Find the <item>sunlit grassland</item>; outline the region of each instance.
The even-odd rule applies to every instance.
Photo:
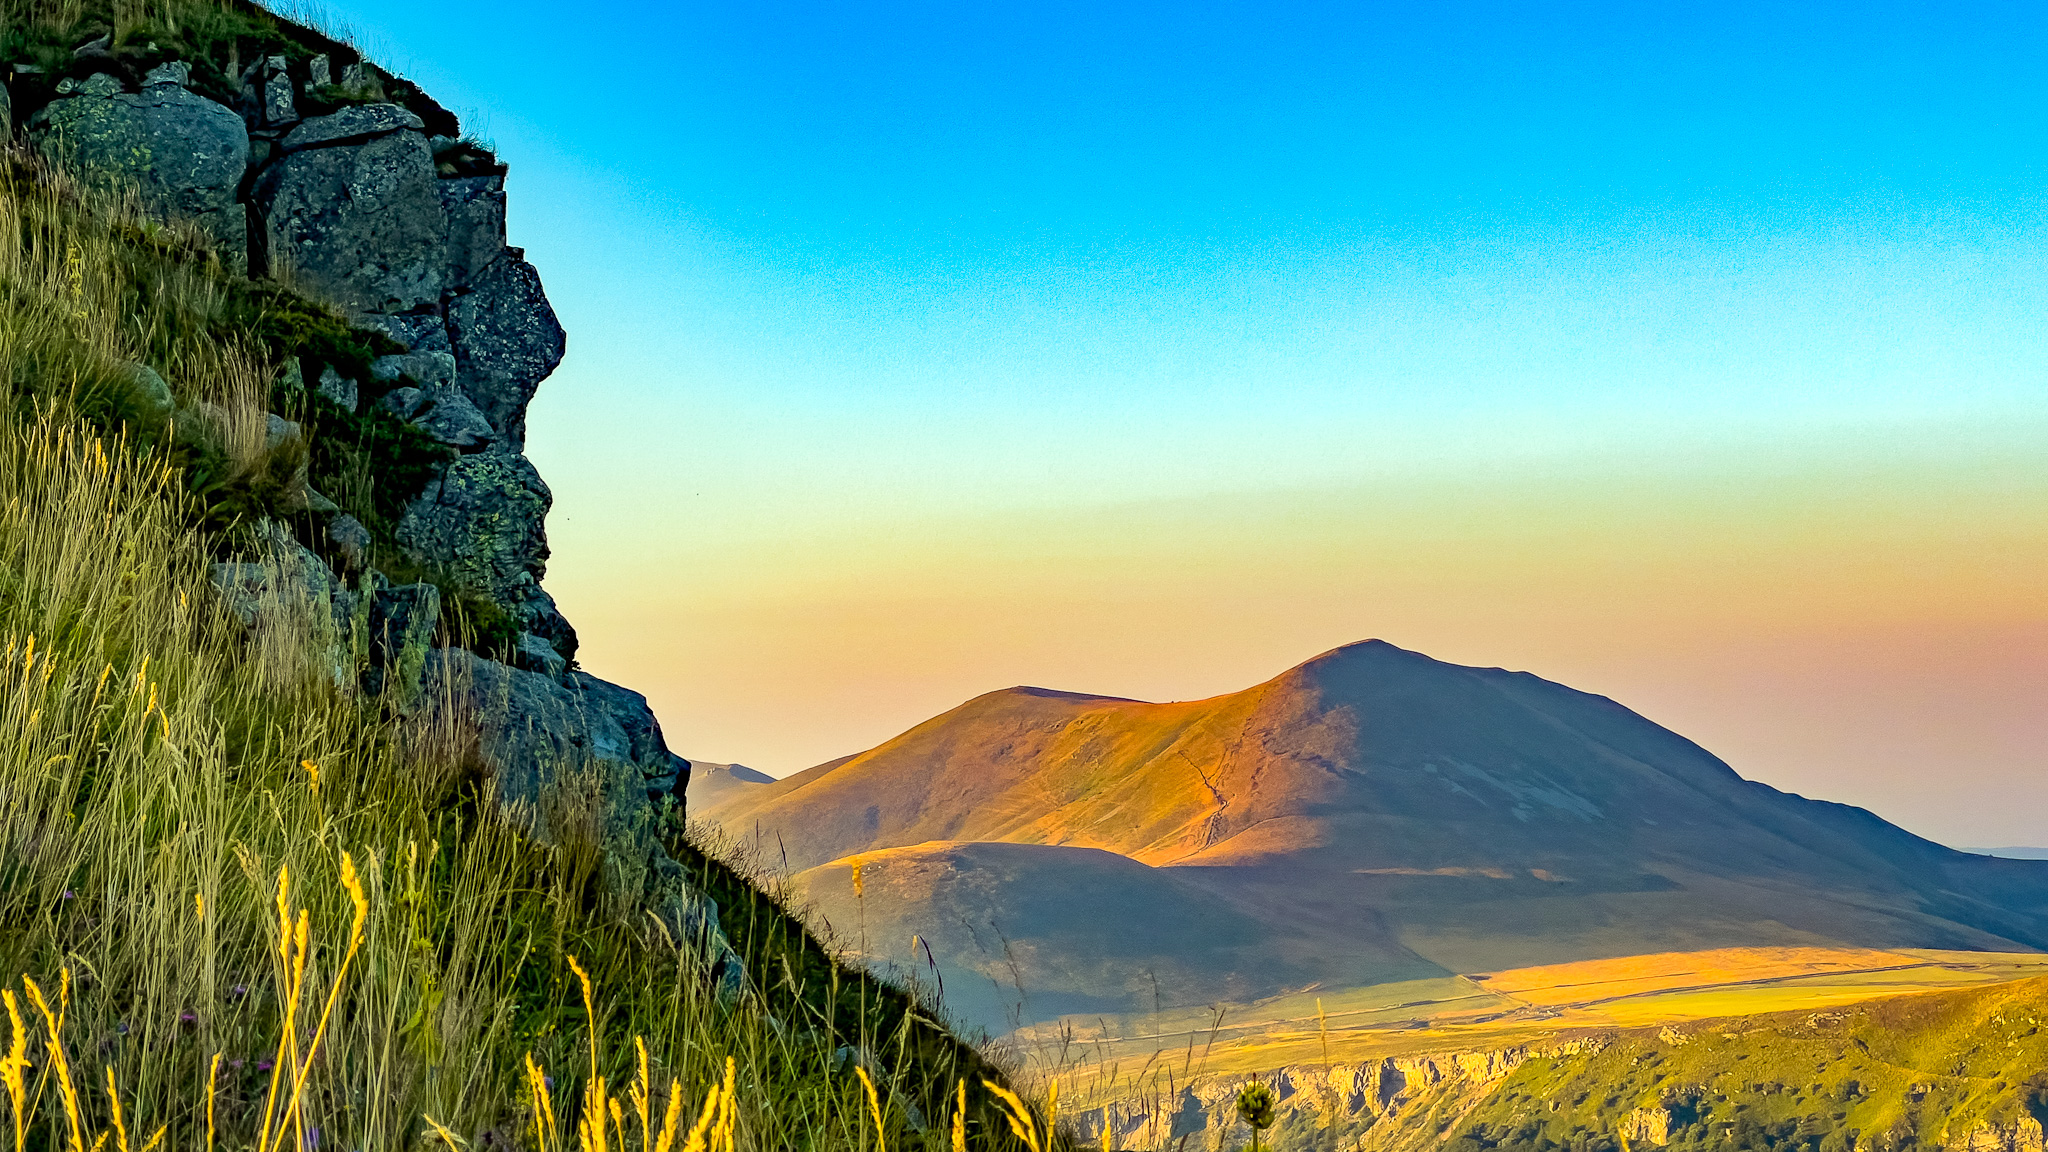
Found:
[[[202,534],[206,497],[291,467],[261,436],[275,363],[203,324],[222,296],[219,274],[194,235],[140,219],[120,203],[88,195],[14,157],[0,183],[0,977],[26,1006],[16,1063],[29,1146],[140,1145],[160,1129],[168,1147],[275,1147],[288,1137],[302,1147],[378,1148],[513,1140],[527,1146],[573,1143],[590,1118],[552,1112],[534,1090],[579,1100],[598,1082],[638,1086],[656,1122],[638,1138],[658,1142],[668,1108],[696,1118],[729,1075],[721,1129],[737,1148],[863,1147],[950,1142],[942,1102],[971,1085],[964,1135],[978,1145],[1013,1141],[1001,1101],[980,1079],[1002,1075],[940,1030],[916,999],[833,965],[774,905],[720,866],[677,846],[702,880],[723,885],[728,924],[757,978],[733,1003],[714,998],[691,941],[672,941],[602,891],[587,842],[534,846],[499,821],[466,731],[411,722],[335,683],[319,611],[279,602],[253,634],[223,612],[205,577],[218,537]],[[156,412],[136,392],[126,365],[143,359],[164,369],[180,407]],[[589,999],[567,962],[574,955],[590,975]],[[198,460],[213,471],[205,493],[192,483]],[[52,1013],[34,1010],[31,980]]]
[[[1127,1017],[1070,1018],[1022,1031],[1017,1040],[1057,1070],[1072,1108],[1087,1109],[1109,1100],[1150,1099],[1170,1081],[1263,1074],[1285,1067],[1316,1067],[1406,1056],[1505,1049],[1616,1029],[1679,1025],[1792,1011],[1825,1011],[1911,993],[1967,989],[2048,975],[2048,954],[1798,948],[1746,948],[1622,958],[1349,989],[1311,990],[1249,1004],[1227,1004]]]

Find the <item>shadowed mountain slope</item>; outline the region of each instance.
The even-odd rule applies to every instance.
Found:
[[[1609,700],[1521,673],[1450,665],[1374,640],[1330,651],[1258,687],[1208,700],[1165,705],[1020,687],[981,696],[874,749],[698,809],[736,834],[779,832],[794,869],[815,868],[846,856],[946,840],[1100,848],[1172,872],[1278,930],[1321,935],[1327,944],[1389,933],[1420,956],[1457,971],[1735,944],[1826,944],[1984,948],[2048,946],[2048,864],[1965,855],[1916,837],[1858,808],[1803,799],[1745,779],[1704,749]]]
[[[690,808],[698,810],[723,803],[753,788],[775,782],[773,777],[741,764],[724,764],[692,760],[685,801]]]

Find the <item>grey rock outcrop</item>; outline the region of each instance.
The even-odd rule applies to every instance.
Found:
[[[364,142],[402,130],[424,131],[424,124],[419,117],[395,104],[369,104],[351,106],[331,114],[303,120],[282,138],[280,150],[287,153],[307,148]]]
[[[355,318],[356,326],[378,332],[414,352],[453,352],[444,320],[437,312],[390,314],[366,313]]]
[[[357,381],[345,378],[330,365],[324,366],[316,384],[316,390],[323,396],[347,412],[357,412],[359,397],[359,389]]]
[[[327,538],[347,571],[358,572],[367,569],[370,563],[373,537],[366,527],[352,515],[343,514],[332,517],[326,528]]]
[[[511,654],[511,664],[522,670],[539,673],[555,680],[560,680],[567,670],[567,662],[548,641],[530,632],[521,632]]]
[[[663,822],[670,812],[647,801],[647,779],[666,770],[672,757],[642,696],[581,673],[565,683],[454,649],[435,649],[427,658],[424,694],[431,712],[427,722],[474,725],[479,755],[491,773],[500,809],[542,843],[559,844],[578,837],[602,843],[604,888],[616,898],[644,905],[677,942],[696,942],[705,948],[720,991],[736,992],[743,977],[741,965],[718,926],[715,903],[691,890],[681,869],[662,846]]]
[[[453,385],[458,377],[455,357],[450,352],[421,350],[405,354],[380,357],[371,363],[371,377],[378,382],[389,382],[407,377],[422,388]]]
[[[448,222],[448,283],[452,289],[464,287],[504,252],[506,247],[506,206],[502,176],[480,176],[442,179],[437,187]]]
[[[357,145],[308,148],[285,155],[262,174],[253,198],[265,221],[265,242],[270,265],[290,267],[300,280],[347,309],[359,312],[403,312],[439,303],[446,278],[442,248],[447,222],[436,187],[434,166],[423,135],[400,131]]]
[[[216,238],[224,261],[234,273],[284,278],[341,309],[349,323],[405,349],[373,360],[365,377],[357,353],[302,350],[281,367],[265,448],[298,464],[280,504],[334,562],[332,566],[276,524],[260,523],[248,558],[211,569],[223,603],[247,628],[309,627],[337,692],[360,693],[399,716],[456,715],[472,726],[503,803],[545,840],[561,841],[579,811],[595,820],[610,889],[645,903],[671,937],[708,940],[721,989],[734,991],[741,975],[708,901],[695,896],[662,840],[678,828],[689,763],[670,753],[643,696],[575,670],[576,634],[541,584],[548,555],[544,524],[553,496],[522,452],[527,404],[564,355],[567,340],[534,268],[506,241],[505,169],[464,142],[452,118],[429,101],[361,103],[311,117],[336,98],[333,59],[260,55],[235,75],[232,107],[189,90],[194,69],[180,61],[155,66],[131,92],[132,71],[107,39],[79,47],[71,72],[27,125],[30,141],[46,156],[107,187],[137,186],[146,211],[195,220]],[[366,526],[307,484],[306,464],[338,421],[316,396],[369,423],[340,422],[340,434],[363,438],[391,413],[457,452],[402,473],[433,473],[418,494],[375,490],[405,503],[397,522]],[[503,662],[446,645],[443,595],[488,600],[520,629]],[[220,406],[196,401],[179,410],[169,385],[146,364],[116,367],[138,394],[173,416],[180,435],[218,442],[252,433]],[[356,102],[402,91],[391,77],[354,61],[339,67],[340,90]],[[380,561],[433,579],[394,587],[375,567]],[[7,90],[0,87],[0,128],[13,121]]]
[[[396,541],[408,552],[446,573],[451,579],[496,601],[522,627],[560,645],[563,634],[573,635],[540,585],[548,553],[543,524],[553,496],[529,461],[522,456],[494,453],[463,456],[452,463],[407,509],[396,528]]]
[[[545,296],[536,269],[509,251],[476,276],[469,292],[456,297],[448,307],[448,324],[461,386],[485,417],[507,438],[515,450],[523,449],[525,410],[540,382],[558,366],[565,352],[565,335]]]
[[[174,399],[168,384],[161,375],[147,365],[137,362],[126,362],[119,367],[120,374],[134,387],[135,391],[155,407],[167,414],[174,408]]]
[[[287,60],[283,57],[269,57],[265,63],[266,76],[262,91],[263,120],[267,125],[278,126],[289,124],[298,119],[291,81],[287,71]]]
[[[377,401],[377,406],[403,419],[409,420],[423,405],[425,398],[425,392],[419,388],[407,386],[395,388],[388,392]]]
[[[144,89],[161,84],[170,84],[182,87],[189,84],[190,76],[190,65],[180,60],[162,64],[150,70],[144,77],[143,83]]]
[[[234,272],[246,268],[247,231],[244,211],[235,198],[249,159],[249,138],[242,120],[227,108],[169,82],[150,83],[139,93],[126,93],[114,77],[101,72],[37,111],[28,124],[32,144],[49,160],[67,164],[87,180],[108,187],[135,186],[147,210],[167,216],[189,218],[201,224],[219,243],[223,260]]]
[[[463,393],[451,387],[436,387],[425,391],[422,403],[411,417],[413,423],[437,441],[466,452],[482,449],[497,440],[497,434],[490,424]]]
[[[339,691],[352,692],[356,687],[357,658],[361,650],[361,611],[367,606],[361,597],[347,588],[321,558],[302,546],[278,525],[266,524],[259,532],[257,558],[248,562],[215,564],[208,575],[229,611],[246,627],[255,631],[273,628],[306,628],[315,650],[324,654],[325,672]]]
[[[439,588],[431,584],[419,583],[380,589],[371,594],[367,623],[365,685],[370,692],[382,694],[402,708],[411,706],[421,696],[424,675],[440,623],[441,599]]]

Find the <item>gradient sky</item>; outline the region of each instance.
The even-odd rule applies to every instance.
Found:
[[[1245,688],[1336,644],[1375,636],[1454,661],[1519,668],[1617,698],[1777,787],[1854,803],[1950,844],[2048,844],[2048,9],[2039,4],[899,3],[686,4],[348,0],[323,13],[495,139],[511,166],[511,241],[528,248],[570,333],[570,356],[532,408],[530,452],[556,493],[550,587],[583,635],[586,667],[648,693],[679,752],[784,773],[866,747],[984,690],[1024,683],[1160,700]]]

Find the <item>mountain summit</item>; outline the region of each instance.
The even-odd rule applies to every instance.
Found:
[[[944,845],[980,841],[1100,850],[1171,873],[1182,899],[1189,884],[1263,928],[1254,936],[1295,942],[1262,953],[1279,984],[1484,970],[1653,951],[1759,943],[2007,949],[2048,946],[2048,865],[1965,855],[1911,835],[1861,809],[1802,798],[1745,779],[1707,750],[1612,701],[1519,672],[1452,665],[1375,640],[1339,647],[1248,690],[1200,701],[1158,704],[1021,687],[985,694],[862,754],[725,796],[697,810],[735,830],[779,832],[793,868],[833,873],[833,861],[916,846],[926,863],[979,857]],[[905,923],[987,915],[1007,898],[983,884],[945,908],[947,886],[931,882],[901,910]],[[1014,853],[1002,858],[1004,873],[1081,892],[1091,857],[1061,857],[1036,868]],[[1236,967],[1217,979],[1248,990],[1262,981]],[[1131,883],[1123,866],[1103,883]]]

